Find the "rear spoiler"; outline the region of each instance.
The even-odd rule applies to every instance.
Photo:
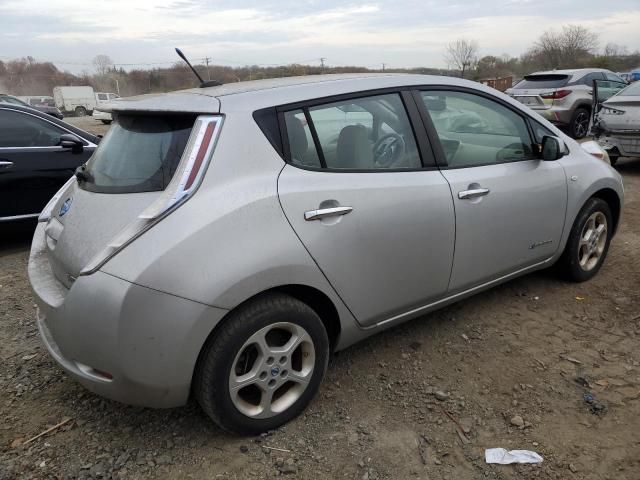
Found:
[[[108,102],[102,103],[96,108],[100,111],[112,113],[127,112],[179,113],[212,114],[219,113],[220,109],[220,103],[218,99],[209,95],[205,95],[200,91],[186,90],[176,92],[166,93],[148,94],[117,99]]]

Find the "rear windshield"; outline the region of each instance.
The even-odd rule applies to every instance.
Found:
[[[160,116],[134,115],[118,115],[116,119],[87,164],[86,169],[86,180],[78,183],[85,190],[101,193],[128,193],[161,191],[165,189],[173,176],[183,153],[195,121],[195,116],[171,115]]]
[[[568,75],[558,74],[548,74],[544,75],[526,75],[519,83],[515,85],[514,89],[528,89],[551,88],[559,88],[567,85],[569,77]]]

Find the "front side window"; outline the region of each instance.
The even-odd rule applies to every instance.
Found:
[[[53,147],[59,145],[61,135],[66,132],[56,127],[50,123],[29,114],[8,110],[0,110],[0,148],[25,147]]]
[[[195,116],[185,115],[119,115],[86,165],[87,181],[81,182],[80,186],[86,190],[102,193],[128,193],[158,191],[164,190],[173,176],[185,149],[195,120]]]
[[[525,120],[518,114],[506,107],[486,97],[464,92],[439,90],[421,92],[421,97],[434,125],[449,167],[467,167],[526,160],[535,158],[532,147],[532,142]]]
[[[292,116],[292,111],[285,118],[290,145],[292,163],[296,163],[299,158],[308,158],[312,161],[324,162],[325,168],[337,170],[357,170],[370,171],[396,169],[416,169],[422,166],[413,131],[400,94],[386,94],[345,100],[328,104],[310,107],[307,112],[311,122],[311,131],[305,130],[308,146],[312,149],[316,148],[309,138],[314,131],[317,136],[320,152],[299,154],[295,145],[303,145],[302,137],[299,142],[291,138],[291,130],[301,131],[299,126],[292,125],[304,119],[302,110]]]

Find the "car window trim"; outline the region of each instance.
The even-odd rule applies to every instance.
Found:
[[[302,110],[306,121],[310,131],[316,151],[320,164],[320,168],[327,170],[326,160],[324,154],[315,125],[313,121],[308,107],[304,107]]]
[[[14,109],[9,107],[1,108],[0,107],[0,111],[6,110],[21,114],[28,115],[47,123],[59,129],[62,129],[64,132],[69,133],[81,139],[85,143],[84,147],[97,147],[97,145],[91,141],[75,132],[66,128],[65,127],[54,122],[49,121],[49,119],[42,117],[26,111]],[[3,148],[51,148],[51,146],[47,147],[0,147]]]
[[[536,158],[513,161],[501,162],[492,162],[474,165],[464,166],[449,166],[436,129],[434,124],[421,96],[421,92],[426,91],[455,91],[480,96],[495,102],[508,109],[524,120],[527,130],[531,146],[538,145],[532,132],[531,126],[529,122],[529,116],[504,100],[483,91],[461,86],[444,85],[440,85],[416,86],[411,92],[419,111],[436,158],[436,160],[440,169],[450,169],[471,168],[494,165],[503,165],[525,161],[538,160]]]
[[[283,104],[275,107],[278,115],[278,120],[280,127],[284,158],[285,162],[291,166],[305,170],[338,173],[383,173],[406,172],[437,170],[438,168],[430,142],[424,130],[417,107],[411,96],[410,86],[401,86],[377,89],[373,89],[315,98],[288,104]],[[364,169],[341,169],[325,167],[316,167],[296,164],[292,162],[288,139],[284,114],[296,110],[308,111],[310,108],[348,100],[377,96],[382,96],[388,94],[397,94],[400,98],[405,110],[416,144],[421,164],[420,168]],[[318,146],[314,137],[314,145],[321,163],[325,165],[323,152],[318,150]],[[312,135],[315,127],[311,121],[310,128]],[[309,124],[310,119],[305,113],[305,118]]]

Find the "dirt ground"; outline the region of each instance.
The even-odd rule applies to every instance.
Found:
[[[604,267],[596,278],[585,284],[566,284],[547,271],[531,274],[460,303],[378,335],[334,356],[318,397],[301,417],[284,427],[255,438],[233,437],[218,430],[194,404],[175,410],[152,410],[125,406],[90,394],[63,373],[47,354],[38,337],[26,271],[31,226],[0,232],[0,479],[179,478],[206,479],[284,478],[373,480],[378,479],[583,479],[638,480],[640,469],[640,160],[621,160],[618,167],[624,177],[627,194],[622,223]],[[483,450],[492,447],[535,450],[545,458],[541,465],[486,465]],[[69,418],[64,426],[23,446],[22,442]],[[93,129],[93,119],[80,119]],[[584,398],[589,392],[594,399],[590,404]]]

